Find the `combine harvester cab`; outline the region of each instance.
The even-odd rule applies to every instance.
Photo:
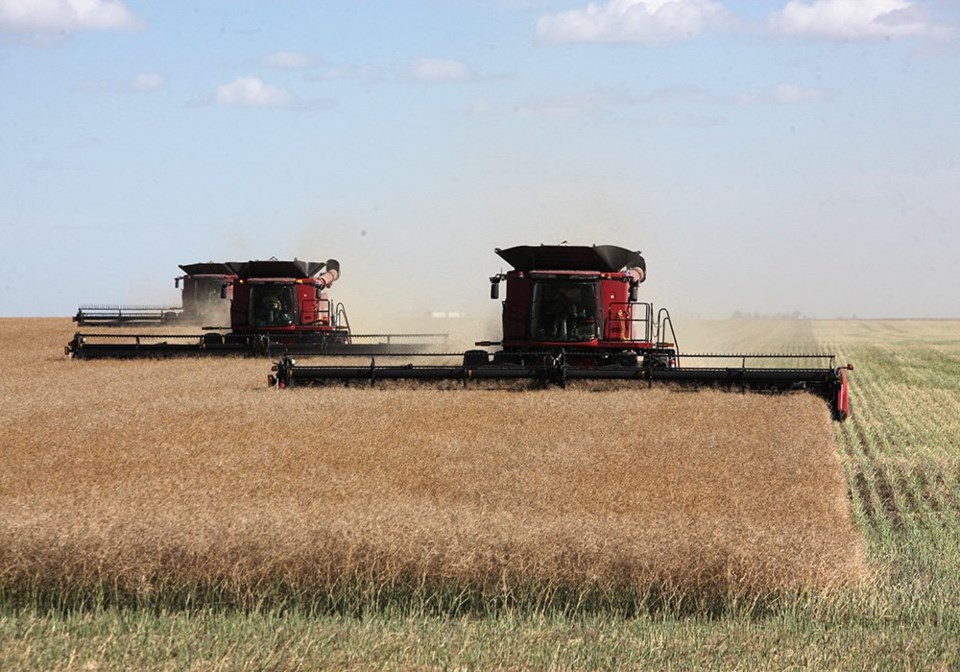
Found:
[[[477,346],[499,350],[476,349],[461,353],[431,353],[424,358],[462,357],[460,365],[429,364],[422,359],[398,364],[382,364],[373,357],[368,365],[301,365],[287,355],[274,366],[268,382],[281,388],[304,384],[388,380],[454,380],[464,382],[484,380],[526,380],[562,386],[572,380],[626,380],[651,385],[660,382],[686,386],[779,392],[805,389],[826,399],[836,420],[844,420],[850,412],[846,371],[853,367],[836,367],[833,354],[680,354],[669,311],[637,300],[639,284],[646,280],[646,265],[642,253],[615,246],[540,246],[517,246],[495,252],[514,269],[491,277],[491,299],[499,299],[501,282],[506,281],[506,297],[502,304],[502,341],[478,341]],[[692,359],[720,362],[714,366],[682,366],[683,360]],[[795,366],[812,361],[823,362],[827,366]],[[776,359],[772,367],[751,364]],[[731,360],[739,360],[739,366],[724,365]]]
[[[228,324],[234,284],[238,276],[236,271],[244,265],[239,262],[207,262],[178,266],[185,274],[175,279],[175,288],[182,286],[181,293],[182,311],[180,317],[180,322],[199,325]]]
[[[186,274],[175,278],[175,287],[181,290],[181,306],[115,305],[83,305],[72,319],[79,326],[114,327],[159,326],[186,324],[200,325],[218,321],[224,325],[229,315],[230,295],[222,296],[221,288],[236,279],[235,263],[206,262],[179,266]]]
[[[73,358],[125,358],[218,355],[334,354],[353,354],[370,355],[412,353],[432,348],[445,340],[446,334],[352,334],[343,304],[334,304],[327,290],[340,276],[340,265],[334,258],[324,262],[292,261],[272,259],[231,264],[235,272],[230,281],[221,283],[219,290],[221,298],[231,297],[229,328],[221,326],[206,327],[206,334],[130,334],[76,333],[64,351]]]

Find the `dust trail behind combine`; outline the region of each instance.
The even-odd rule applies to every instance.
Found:
[[[249,606],[293,599],[315,604],[370,606],[384,600],[548,605],[622,606],[660,589],[676,595],[763,595],[783,589],[828,588],[857,581],[865,575],[862,543],[852,525],[827,407],[813,395],[768,396],[638,389],[605,392],[553,389],[544,391],[304,389],[291,394],[266,389],[263,361],[72,362],[54,357],[24,357],[17,346],[19,334],[59,344],[67,324],[0,320],[0,341],[11,370],[0,386],[7,403],[0,411],[3,458],[0,482],[0,592],[60,599],[104,599],[165,604],[214,602]]]

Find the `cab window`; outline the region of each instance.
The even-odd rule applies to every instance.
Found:
[[[251,287],[251,299],[252,321],[255,327],[281,327],[294,325],[296,321],[296,306],[293,296],[293,288],[285,285],[261,285]]]
[[[596,283],[559,280],[537,281],[534,286],[531,316],[531,334],[534,339],[547,341],[578,342],[593,340],[598,337],[598,328],[596,316]]]

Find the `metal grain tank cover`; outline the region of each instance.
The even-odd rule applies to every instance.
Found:
[[[236,262],[230,262],[224,263],[212,261],[192,264],[179,265],[179,268],[183,270],[187,275],[232,275],[236,273],[235,268],[243,264]]]
[[[241,265],[237,270],[238,276],[244,280],[254,278],[310,278],[319,273],[329,262],[311,262],[300,260],[261,260],[249,261]]]
[[[588,246],[567,246],[542,245],[538,246],[519,246],[506,249],[495,248],[495,252],[516,270],[523,272],[538,270],[554,270],[616,272],[626,268],[638,267],[646,271],[645,262],[640,252],[612,245]]]

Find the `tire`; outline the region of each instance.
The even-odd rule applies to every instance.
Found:
[[[483,350],[469,350],[464,353],[463,368],[476,368],[480,366],[484,366],[490,363],[490,357],[488,352]]]

